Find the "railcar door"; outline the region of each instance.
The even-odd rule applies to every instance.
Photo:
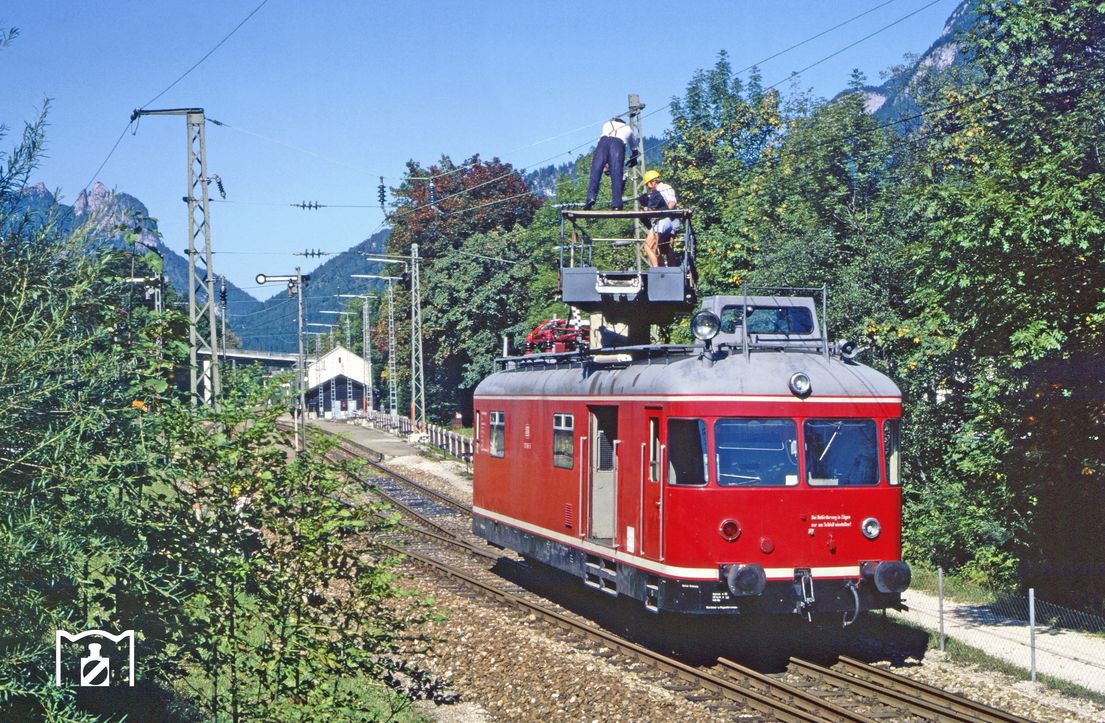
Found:
[[[660,541],[661,504],[664,445],[662,438],[661,410],[657,408],[646,408],[645,419],[645,440],[642,444],[641,454],[640,505],[638,520],[640,539],[638,554],[655,559],[659,559]]]
[[[615,543],[618,457],[618,409],[612,406],[589,407],[589,427],[592,441],[590,460],[589,532],[592,541],[613,547]]]

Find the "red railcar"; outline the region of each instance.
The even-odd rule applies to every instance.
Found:
[[[850,349],[828,346],[810,297],[707,297],[695,324],[721,332],[696,346],[656,345],[510,358],[475,391],[474,530],[486,540],[576,575],[592,588],[640,599],[649,610],[688,613],[844,613],[846,618],[865,610],[900,606],[900,594],[909,584],[910,570],[901,560],[901,490],[898,476],[900,392],[889,378],[850,359]]]

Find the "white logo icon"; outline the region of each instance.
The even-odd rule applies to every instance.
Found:
[[[100,637],[116,644],[116,649],[121,651],[121,644],[125,639],[128,659],[127,672],[129,686],[134,687],[135,657],[134,630],[127,630],[117,636],[102,630],[92,629],[74,635],[62,630],[56,630],[55,649],[55,685],[62,686],[62,653],[63,641],[75,643],[89,637]],[[90,642],[87,646],[87,654],[79,658],[79,667],[78,684],[82,687],[107,687],[111,684],[112,659],[101,654],[102,643]]]

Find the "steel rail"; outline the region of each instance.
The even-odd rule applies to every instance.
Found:
[[[954,709],[974,720],[989,723],[1031,723],[1030,720],[951,693],[947,691],[845,656],[840,656],[838,666],[848,674],[900,693]]]
[[[375,450],[352,440],[340,437],[336,433],[315,429],[338,440],[337,448],[352,454],[358,459],[412,487],[433,497],[438,501],[466,515],[472,515],[471,506],[430,488],[390,468],[382,463],[383,455]],[[292,430],[292,426],[280,421],[277,426],[288,431]],[[355,448],[351,452],[350,447]]]
[[[375,485],[363,479],[358,479],[366,491],[375,494],[407,515],[416,519],[420,523],[435,530],[442,535],[450,537],[455,537],[454,531],[442,526],[414,509],[413,507]],[[353,503],[346,503],[352,506]]]
[[[469,516],[472,514],[471,506],[464,503],[424,485],[390,468],[379,461],[363,454],[365,452],[375,455],[379,455],[379,453],[357,442],[342,438],[337,447],[355,455],[358,459],[362,459],[368,464],[431,497],[441,503]]]
[[[718,664],[724,668],[728,676],[738,680],[745,685],[751,686],[767,695],[777,698],[788,704],[800,707],[809,707],[810,711],[831,720],[842,721],[870,721],[874,720],[837,705],[817,695],[764,674],[725,658],[718,658]]]
[[[869,695],[891,706],[907,710],[915,715],[933,718],[942,721],[962,721],[966,723],[977,723],[978,719],[974,714],[967,714],[951,707],[944,701],[937,703],[922,700],[912,693],[905,693],[886,688],[881,685],[814,664],[791,656],[789,660],[790,666],[815,679],[834,685]]]

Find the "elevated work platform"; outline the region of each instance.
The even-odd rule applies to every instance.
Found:
[[[695,242],[690,211],[684,209],[629,211],[566,210],[561,210],[561,241],[560,248],[561,294],[564,302],[584,311],[599,313],[613,321],[639,323],[668,323],[678,314],[692,311],[696,301],[695,278]],[[661,249],[661,258],[671,265],[652,267],[644,260],[641,246],[649,228],[659,219],[670,219],[678,225],[669,247]]]

